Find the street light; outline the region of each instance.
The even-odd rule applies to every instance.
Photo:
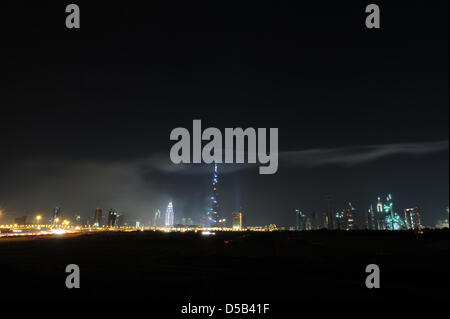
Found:
[[[42,216],[41,215],[37,215],[36,218],[37,223],[39,224],[42,218]]]

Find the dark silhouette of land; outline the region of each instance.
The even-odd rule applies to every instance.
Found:
[[[199,233],[123,232],[104,232],[43,238],[0,239],[0,271],[1,293],[3,298],[144,298],[172,300],[201,299],[251,300],[310,299],[436,298],[449,299],[449,245],[448,230],[438,231],[426,231],[422,234],[414,232],[331,232],[324,231],[259,233],[255,232],[219,232],[214,236],[203,236]],[[381,288],[369,290],[365,285],[365,266],[373,263],[379,265],[381,272]],[[65,286],[65,267],[69,264],[78,264],[81,271],[81,288],[68,290]]]

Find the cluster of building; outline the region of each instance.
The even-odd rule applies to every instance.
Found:
[[[214,171],[212,181],[212,190],[210,198],[211,205],[200,219],[199,227],[206,228],[225,228],[228,226],[227,219],[219,214],[218,185],[219,179],[217,163],[214,167]],[[162,227],[187,226],[196,226],[191,218],[182,218],[177,224],[175,221],[175,215],[172,201],[168,203],[164,218],[161,214],[160,210],[157,210],[154,215],[153,225],[155,228]],[[246,227],[245,222],[245,215],[241,212],[235,212],[231,214],[232,216],[232,220],[231,225],[233,229],[243,229]]]
[[[409,207],[398,212],[395,208],[393,198],[390,193],[383,199],[379,196],[375,204],[370,205],[368,210],[358,210],[350,201],[341,209],[334,208],[332,196],[326,196],[327,208],[325,214],[314,211],[306,213],[299,209],[295,209],[295,227],[278,227],[272,224],[261,228],[247,226],[245,215],[242,211],[231,213],[231,221],[227,221],[226,217],[220,212],[218,187],[219,177],[217,165],[215,165],[213,174],[210,201],[210,206],[201,217],[198,223],[186,217],[176,219],[173,202],[169,202],[163,215],[159,209],[154,212],[153,220],[150,224],[154,229],[163,228],[213,228],[227,230],[240,230],[245,229],[271,231],[276,230],[295,230],[299,231],[324,229],[337,230],[418,230],[422,228],[421,212],[417,206]],[[125,213],[111,209],[104,216],[102,208],[96,208],[94,215],[83,221],[79,214],[62,220],[61,207],[55,206],[48,224],[52,226],[84,226],[102,228],[118,228],[123,227],[134,228],[142,228],[149,225],[143,225],[139,220],[132,224],[125,223]],[[447,206],[447,218],[439,221],[435,228],[442,228],[449,227],[448,213],[449,211]],[[26,216],[15,218],[15,225],[26,225]],[[40,224],[42,216],[38,214],[34,223]]]
[[[327,197],[327,213],[321,214],[314,212],[307,214],[298,209],[295,210],[296,222],[295,230],[310,230],[326,228],[332,230],[354,230],[358,229],[379,230],[418,230],[422,228],[421,214],[417,206],[405,208],[400,212],[395,210],[392,195],[388,194],[383,201],[379,196],[375,206],[371,204],[367,211],[358,211],[350,201],[345,208],[336,210],[333,207],[331,195]]]
[[[217,211],[214,211],[214,215],[212,215],[210,210],[200,219],[200,223],[198,224],[193,221],[192,218],[188,218],[184,217],[175,221],[175,215],[173,206],[173,202],[169,202],[164,217],[159,209],[155,211],[153,222],[153,228],[170,227],[184,227],[182,226],[190,227],[192,226],[206,228],[225,228],[229,225],[226,224],[227,219],[223,218],[216,222],[211,216],[218,216]],[[241,212],[234,212],[230,215],[232,216],[231,223],[232,228],[236,230],[244,229],[246,227],[245,220],[245,215]]]

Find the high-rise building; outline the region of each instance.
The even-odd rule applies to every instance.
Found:
[[[170,201],[166,210],[165,221],[165,226],[173,226],[174,224],[174,213],[172,201],[171,203]]]
[[[346,209],[346,230],[354,230],[358,228],[357,225],[356,220],[357,212],[355,208],[352,204],[353,203],[349,202]]]
[[[309,231],[314,229],[313,225],[313,221],[311,217],[307,217],[306,220],[306,230],[308,230]]]
[[[387,194],[389,195],[386,198],[386,202],[384,205],[384,209],[386,221],[386,228],[390,230],[394,230],[395,228],[395,224],[393,202],[391,194]]]
[[[444,218],[443,219],[439,219],[436,225],[436,228],[441,229],[445,228],[449,228],[449,208],[447,205],[446,209],[446,213]]]
[[[211,207],[208,209],[207,214],[207,222],[208,226],[213,227],[222,227],[225,220],[220,220],[219,217],[218,186],[218,167],[216,163],[214,166],[214,172],[212,182],[212,194],[210,198],[211,200]]]
[[[125,215],[122,211],[122,213],[118,213],[116,217],[116,221],[115,224],[117,227],[121,227],[124,226],[125,220]]]
[[[347,206],[347,207],[336,213],[336,228],[340,230],[352,230],[357,229],[356,218],[356,210],[350,201]]]
[[[302,231],[306,230],[306,214],[304,214],[301,210],[297,209],[295,209],[296,221],[296,230],[298,231]]]
[[[323,228],[323,224],[321,216],[317,211],[313,211],[311,214],[312,224],[312,228],[318,230]]]
[[[382,200],[381,202],[381,198],[379,195],[376,207],[376,215],[375,213],[376,219],[376,226],[377,230],[385,230],[386,228],[386,221]]]
[[[391,230],[395,230],[406,229],[405,221],[401,218],[401,216],[394,211],[394,207],[392,195],[388,194],[386,198],[386,202],[384,205],[384,210],[386,223],[386,229]]]
[[[96,208],[94,218],[94,226],[98,226],[97,227],[102,225],[102,208]]]
[[[154,219],[153,224],[154,227],[162,227],[163,225],[163,221],[160,210],[158,208],[154,215]]]
[[[354,214],[355,214],[356,225],[355,229],[365,230],[370,229],[371,229],[370,224],[370,214],[368,211],[362,210],[355,210]]]
[[[406,228],[409,230],[417,230],[421,229],[422,225],[421,224],[421,219],[419,209],[416,205],[415,207],[411,208],[405,208],[404,211],[404,216],[406,224]]]
[[[108,226],[111,227],[115,227],[116,225],[117,212],[115,210],[111,209],[110,210],[108,214]]]
[[[372,205],[370,205],[368,212],[368,229],[372,230],[376,230],[378,229],[377,225],[376,214],[374,210]]]
[[[242,212],[235,212],[233,213],[232,214],[232,228],[236,230],[239,230],[245,227],[244,224],[244,217]]]

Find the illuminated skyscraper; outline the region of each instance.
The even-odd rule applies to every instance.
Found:
[[[436,223],[436,228],[441,229],[445,228],[449,228],[449,208],[447,205],[446,212],[444,219],[442,219],[438,220],[437,225]]]
[[[346,229],[349,230],[353,230],[357,229],[356,220],[356,218],[357,212],[355,208],[350,201],[347,206],[346,213]]]
[[[153,226],[155,227],[159,227],[163,226],[161,214],[160,210],[159,209],[155,212],[154,217],[154,221]]]
[[[351,203],[352,202],[349,202],[346,208],[345,208],[341,211],[336,213],[336,225],[337,229],[342,230],[352,230],[357,229],[356,222],[356,210]]]
[[[368,229],[373,230],[377,230],[377,224],[375,212],[372,205],[370,205],[370,207],[368,211]]]
[[[302,231],[306,230],[306,216],[301,210],[297,209],[295,209],[296,221],[296,230],[298,231]]]
[[[96,208],[94,218],[94,226],[101,226],[102,222],[102,208]]]
[[[387,194],[389,195],[386,198],[386,202],[383,207],[384,207],[385,218],[386,222],[386,229],[391,230],[397,230],[404,229],[406,228],[405,221],[398,215],[400,214],[395,213],[394,208],[393,199],[391,194]]]
[[[236,230],[239,230],[243,228],[244,227],[243,214],[242,212],[234,212],[236,213],[232,213],[232,228]]]
[[[390,230],[394,230],[395,228],[394,224],[395,222],[394,217],[394,213],[393,202],[391,194],[389,194],[386,198],[386,202],[384,205],[384,209],[386,221],[386,228]]]
[[[118,214],[117,213],[115,225],[118,227],[123,227],[125,222],[125,217],[123,212]]]
[[[386,221],[385,214],[383,208],[383,204],[381,200],[381,198],[379,195],[378,200],[376,207],[376,212],[375,216],[376,222],[376,230],[385,230],[386,228]]]
[[[173,226],[174,224],[174,214],[172,201],[171,203],[170,201],[166,210],[165,221],[165,226]]]
[[[421,229],[422,225],[421,224],[421,219],[419,210],[417,206],[416,207],[410,208],[405,208],[404,211],[405,220],[406,224],[406,228],[409,230],[417,230]]]
[[[114,227],[116,224],[117,212],[115,210],[111,209],[110,210],[108,214],[108,226],[110,227]]]
[[[212,196],[210,197],[211,201],[211,208],[208,210],[207,215],[207,222],[208,226],[213,227],[217,227],[224,226],[219,221],[219,213],[218,192],[217,186],[218,182],[218,168],[217,164],[215,164],[214,169],[214,171],[212,183]]]

